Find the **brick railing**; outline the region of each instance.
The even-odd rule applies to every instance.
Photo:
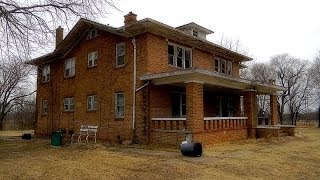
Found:
[[[153,130],[160,130],[177,131],[182,131],[186,129],[186,118],[152,118],[151,121],[151,125]]]
[[[246,123],[248,118],[246,117],[205,117],[204,120],[204,130],[213,131],[225,130],[232,129],[239,129],[244,128],[247,126]]]

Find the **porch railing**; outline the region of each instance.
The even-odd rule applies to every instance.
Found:
[[[186,118],[152,118],[151,125],[153,130],[160,130],[177,131],[181,131],[185,129],[186,129]]]
[[[249,118],[245,117],[204,117],[204,130],[213,131],[232,129],[238,129],[245,128],[247,125],[246,126],[247,120]]]

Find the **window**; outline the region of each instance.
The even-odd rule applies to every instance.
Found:
[[[172,116],[175,117],[184,117],[186,114],[186,95],[184,94],[178,93],[174,93],[171,98],[172,108]]]
[[[87,39],[91,39],[97,36],[97,30],[95,29],[91,29],[93,30],[90,30],[87,36]]]
[[[214,61],[214,71],[218,72],[223,74],[232,75],[232,63],[234,62],[221,58],[215,58]]]
[[[47,100],[43,100],[42,105],[42,113],[43,115],[47,115],[48,111],[48,104]]]
[[[42,71],[42,82],[48,82],[50,79],[50,65],[45,65],[47,66],[43,66]]]
[[[97,108],[97,95],[89,95],[91,96],[87,96],[87,109],[90,110],[96,110]]]
[[[74,111],[74,98],[72,97],[70,98],[64,98],[64,111]]]
[[[116,114],[115,114],[117,118],[123,118],[124,116],[124,93],[122,92],[118,92],[120,93],[116,93],[115,102],[116,109],[115,110]]]
[[[67,77],[73,77],[75,74],[75,58],[68,58],[70,59],[66,59],[65,63],[65,67],[64,76]]]
[[[218,59],[215,59],[215,62],[214,69],[216,72],[220,72],[220,59],[216,58]]]
[[[222,73],[226,73],[226,60],[222,59],[220,61],[220,72]]]
[[[168,64],[185,69],[188,68],[192,67],[192,58],[191,49],[185,47],[179,46],[172,44],[168,44]]]
[[[227,61],[227,73],[228,75],[232,75],[232,61]]]
[[[97,66],[98,55],[98,51],[96,51],[88,53],[88,67],[92,67]]]
[[[193,30],[193,36],[198,37],[198,31]]]
[[[125,49],[125,44],[123,43],[118,43],[116,46],[116,67],[120,67],[124,65],[125,61],[124,63]]]
[[[174,46],[170,45],[168,45],[168,64],[173,65],[174,65]]]

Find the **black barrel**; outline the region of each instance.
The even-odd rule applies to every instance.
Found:
[[[181,144],[181,153],[186,156],[199,157],[202,155],[202,144],[197,142],[193,143],[185,141],[184,140]]]

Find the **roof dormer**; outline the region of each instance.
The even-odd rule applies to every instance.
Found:
[[[198,37],[202,39],[206,39],[206,36],[209,34],[215,33],[214,32],[197,24],[193,22],[192,22],[178,27],[176,27],[176,28],[196,37]]]

